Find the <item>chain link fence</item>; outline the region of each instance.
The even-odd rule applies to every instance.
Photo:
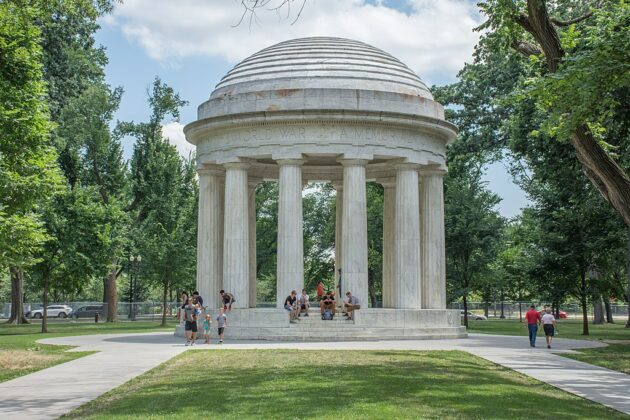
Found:
[[[50,320],[67,321],[87,321],[94,322],[95,315],[98,313],[101,321],[107,316],[107,304],[100,302],[55,302],[48,305],[48,316]],[[145,302],[118,302],[117,307],[117,321],[161,321],[163,310],[163,303],[158,301],[147,301]],[[43,315],[43,306],[41,302],[24,303],[24,311],[27,318],[34,320],[41,319]],[[11,312],[11,303],[0,303],[0,319],[8,319]],[[178,304],[177,302],[168,302],[166,305],[166,313],[167,317],[172,317],[176,315]]]
[[[551,308],[551,303],[541,302],[493,302],[488,304],[481,302],[468,302],[468,311],[476,315],[485,315],[485,309],[487,304],[487,318],[492,319],[518,319],[523,316],[532,304],[539,310],[543,309],[546,304]],[[582,319],[582,307],[578,304],[566,304],[560,306],[560,312],[561,318],[574,319]],[[628,318],[628,304],[610,304],[610,310],[613,318]],[[458,309],[463,312],[464,307],[462,302],[456,302],[449,305],[450,309]],[[588,307],[589,317],[593,318],[593,305]]]

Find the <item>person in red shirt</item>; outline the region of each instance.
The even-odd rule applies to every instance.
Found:
[[[540,323],[541,319],[540,314],[536,310],[534,305],[531,305],[529,310],[526,312],[525,317],[527,321],[527,325],[529,334],[530,346],[535,348],[535,344],[537,335],[538,327]]]
[[[317,295],[318,301],[321,301],[324,295],[324,286],[323,282],[320,281],[317,286]]]

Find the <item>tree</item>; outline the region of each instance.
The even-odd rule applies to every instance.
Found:
[[[124,122],[119,124],[118,130],[121,135],[130,135],[137,138],[131,163],[132,183],[132,201],[128,210],[133,214],[133,236],[136,242],[132,245],[143,257],[143,278],[161,288],[163,305],[162,324],[166,324],[168,291],[174,286],[193,285],[196,271],[196,230],[198,189],[192,160],[184,161],[179,155],[176,148],[162,136],[162,123],[169,117],[175,119],[179,118],[179,108],[186,104],[175,91],[156,77],[153,84],[148,100],[151,110],[149,121],[145,123]]]
[[[33,23],[37,11],[18,2],[0,2],[0,130],[2,137],[0,144],[0,222],[0,264],[3,268],[10,267],[12,290],[12,305],[10,323],[26,323],[23,308],[23,270],[37,262],[34,256],[47,237],[36,211],[38,204],[59,184],[59,175],[55,168],[55,152],[49,141],[50,125],[47,106],[44,100],[45,90],[41,61],[40,32]]]
[[[497,196],[486,189],[481,180],[481,169],[478,165],[476,170],[455,171],[448,174],[445,184],[445,220],[447,271],[447,281],[454,292],[454,298],[461,297],[464,305],[464,324],[468,327],[468,297],[471,291],[478,289],[485,277],[489,276],[490,263],[496,258],[504,223],[495,208],[500,200]]]
[[[311,191],[304,195],[303,200],[304,226],[303,230],[304,244],[304,287],[308,290],[314,290],[319,280],[329,284],[334,282],[334,261],[333,256],[335,236],[335,230],[334,226],[335,220],[335,198],[332,186],[328,184],[317,184],[311,187]]]
[[[559,13],[569,14],[584,11],[583,15],[570,18],[552,17],[546,0],[527,0],[525,7],[521,7],[522,2],[499,0],[490,0],[480,4],[481,9],[490,19],[479,28],[503,34],[507,44],[528,58],[545,60],[539,75],[528,81],[529,88],[523,90],[523,95],[536,101],[537,105],[548,114],[543,128],[560,139],[569,139],[585,175],[623,219],[626,225],[630,227],[630,179],[614,155],[601,143],[602,137],[597,133],[605,128],[603,124],[618,108],[627,107],[627,103],[619,102],[619,91],[626,90],[630,87],[630,41],[625,33],[630,23],[630,4],[624,1],[595,2],[579,2],[571,7],[557,7]]]

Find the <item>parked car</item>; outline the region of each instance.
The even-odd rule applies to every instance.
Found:
[[[567,317],[567,313],[564,311],[560,310],[559,313],[559,318],[562,319],[566,319]],[[545,312],[544,309],[540,309],[539,312],[540,316],[544,315]],[[552,311],[552,313],[555,317],[555,311]]]
[[[98,313],[100,317],[103,313],[104,307],[103,305],[90,305],[88,306],[84,306],[77,309],[73,312],[73,316],[75,319],[82,318],[92,318]]]
[[[467,314],[469,319],[476,320],[487,320],[487,317],[483,315],[479,315],[468,311]],[[464,315],[464,310],[460,310],[460,315],[463,319]]]
[[[49,305],[47,308],[47,316],[52,317],[65,318],[72,315],[73,311],[71,307],[67,305]],[[43,317],[44,308],[40,308],[38,309],[32,310],[26,313],[26,317],[39,319]]]

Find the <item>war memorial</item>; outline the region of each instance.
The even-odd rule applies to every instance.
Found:
[[[302,340],[423,339],[466,337],[458,311],[446,309],[443,177],[446,171],[446,146],[455,139],[457,128],[445,120],[443,109],[419,77],[395,57],[368,44],[347,39],[318,37],[291,40],[265,48],[240,62],[223,77],[207,101],[198,106],[198,119],[185,127],[186,139],[196,146],[199,193],[197,287],[211,311],[221,306],[219,291],[223,288],[236,296],[225,337],[235,339]],[[291,290],[302,290],[304,280],[302,192],[307,182],[331,182],[336,191],[336,216],[335,273],[341,269],[341,292],[351,291],[362,303],[353,320],[323,321],[316,316],[302,319],[298,324],[290,324],[282,303]],[[279,193],[277,252],[277,308],[256,308],[256,234],[255,187],[261,181],[278,181]],[[372,180],[384,187],[383,272],[383,308],[368,308],[368,276],[366,184]]]

